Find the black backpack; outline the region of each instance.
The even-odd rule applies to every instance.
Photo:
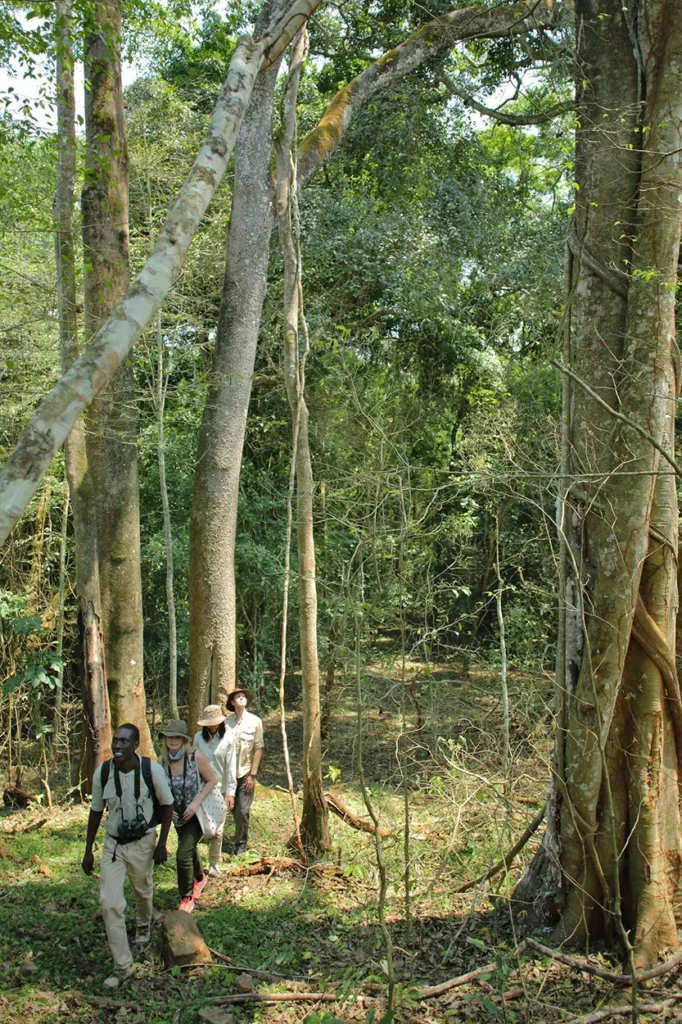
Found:
[[[153,802],[153,812],[151,820],[147,823],[150,829],[155,827],[160,823],[161,817],[160,806],[153,783],[151,765],[151,761],[149,757],[140,756],[141,768],[141,774],[143,778]],[[101,783],[103,792],[107,784],[113,761],[114,760],[110,759],[102,763],[101,776]]]

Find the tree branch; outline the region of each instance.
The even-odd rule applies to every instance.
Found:
[[[504,5],[488,8],[477,7],[454,10],[427,23],[405,41],[385,54],[362,72],[335,95],[317,125],[303,140],[298,150],[297,165],[299,185],[308,182],[334,153],[355,116],[369,100],[409,74],[427,61],[434,62],[446,56],[459,41],[475,38],[496,38],[523,34],[533,28],[553,26],[564,15],[561,5],[550,10],[543,0]]]
[[[475,98],[457,86],[453,80],[444,72],[439,72],[438,79],[446,88],[449,92],[462,100],[465,106],[472,108],[482,115],[489,117],[503,124],[511,126],[523,126],[543,124],[552,120],[556,117],[573,109],[573,104],[556,104],[544,111],[540,111],[534,114],[522,115],[509,114],[503,113],[501,109],[489,108],[478,102]]]

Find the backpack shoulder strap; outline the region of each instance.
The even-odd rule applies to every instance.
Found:
[[[144,756],[141,759],[141,773],[152,799],[154,811],[153,818],[154,824],[158,823],[160,807],[154,785],[153,780],[151,764],[151,758]]]
[[[101,780],[102,790],[104,790],[107,784],[110,772],[112,760],[110,759],[103,762],[101,768]]]
[[[151,762],[149,757],[143,756],[141,759],[141,773],[149,791],[149,792],[153,799],[155,796],[151,766]]]

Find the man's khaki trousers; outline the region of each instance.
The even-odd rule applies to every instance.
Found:
[[[135,895],[137,927],[144,929],[151,925],[153,910],[153,854],[156,843],[156,833],[153,829],[141,839],[121,846],[112,836],[106,834],[101,862],[100,889],[99,899],[102,910],[108,941],[116,968],[123,971],[133,963],[126,930],[125,919],[126,900],[124,894],[124,882],[127,874]]]

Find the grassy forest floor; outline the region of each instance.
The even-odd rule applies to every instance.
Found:
[[[502,721],[495,671],[441,666],[418,685],[424,728],[415,732],[417,709],[397,670],[377,665],[364,676],[364,765],[371,797],[389,834],[383,844],[390,881],[386,912],[393,939],[400,990],[396,1021],[489,1021],[564,1022],[618,998],[609,984],[555,962],[515,955],[515,933],[506,898],[537,846],[542,830],[528,843],[508,874],[461,895],[454,890],[484,871],[520,836],[541,807],[547,782],[551,735],[551,683],[546,677],[511,673],[513,767],[506,797],[500,775]],[[202,1019],[222,1024],[256,1021],[348,1022],[382,1018],[382,1002],[371,1003],[372,987],[385,982],[383,943],[377,921],[377,874],[373,837],[332,818],[333,848],[326,860],[343,868],[343,875],[319,877],[313,871],[231,878],[226,872],[208,885],[194,914],[208,946],[233,960],[235,968],[217,959],[215,966],[165,972],[156,935],[135,980],[125,983],[110,1001],[102,1000],[101,983],[112,969],[97,902],[97,883],[80,872],[87,808],[62,805],[51,812],[37,805],[0,816],[0,1018],[5,1024],[123,1020],[134,1024],[185,1024]],[[253,809],[249,857],[287,855],[292,828],[277,715],[266,717],[266,752]],[[365,818],[355,762],[357,719],[350,680],[347,691],[340,687],[324,750],[328,787],[356,813]],[[254,981],[255,991],[339,992],[339,1002],[213,1005],[208,1000],[236,992],[241,967],[278,976]],[[414,991],[488,964],[494,965],[474,982],[434,999],[415,1000]],[[155,904],[161,911],[177,907],[173,838],[169,864],[155,871]],[[406,920],[403,877],[405,780],[409,802],[412,883],[411,924]],[[294,714],[288,724],[292,763],[301,761],[300,721]],[[396,758],[403,719],[409,726],[402,748],[404,775]],[[663,983],[666,995],[678,990],[674,974]],[[371,997],[362,1005],[356,997],[363,992]]]

